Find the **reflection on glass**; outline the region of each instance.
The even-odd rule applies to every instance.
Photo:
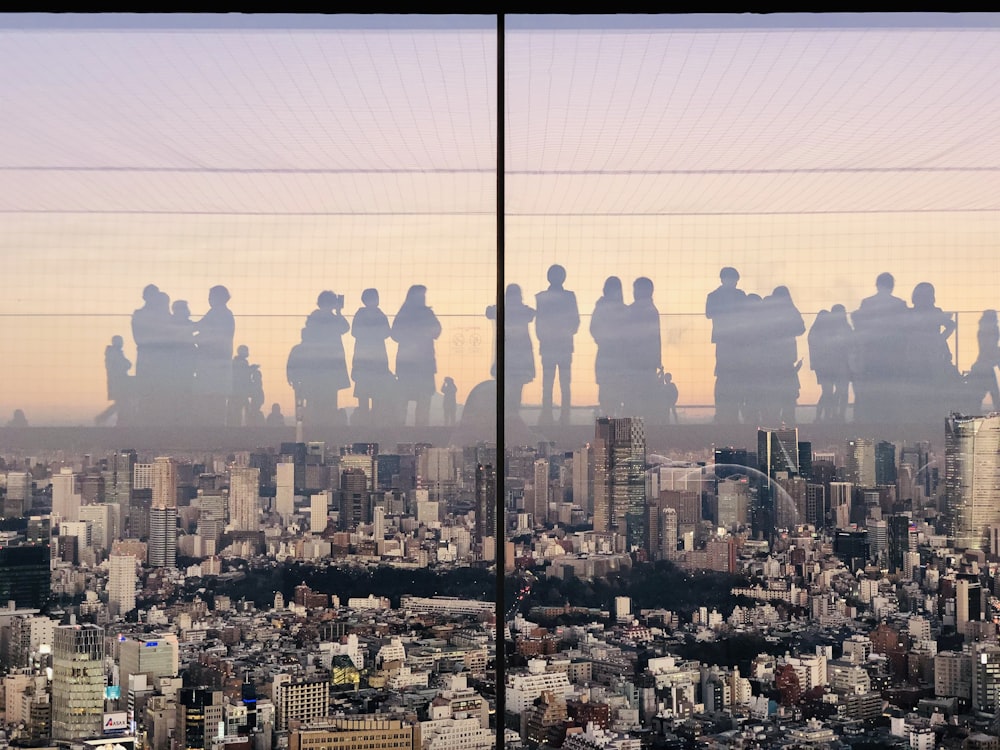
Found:
[[[7,720],[17,743],[113,742],[124,747],[319,746],[495,746],[496,428],[491,325],[481,308],[496,297],[496,23],[494,17],[286,16],[26,16],[0,17],[5,112],[1,150],[4,276],[4,386],[0,401],[4,475],[0,599],[15,647],[3,654],[6,696],[25,710]]]
[[[951,720],[978,742],[975,710],[994,711],[998,652],[993,601],[1000,525],[997,393],[996,120],[998,16],[804,15],[508,16],[506,40],[505,279],[510,311],[505,332],[508,361],[505,412],[508,645],[506,726],[529,746],[762,746],[878,742],[878,718],[892,714],[892,733],[929,747],[948,743],[932,719],[937,701],[957,701]],[[965,664],[971,672],[969,692],[940,676]],[[544,306],[558,294],[567,303],[552,314]],[[934,698],[919,704],[905,697],[923,689]]]

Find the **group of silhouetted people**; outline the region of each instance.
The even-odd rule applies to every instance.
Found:
[[[807,336],[811,367],[821,388],[815,420],[822,422],[845,422],[850,390],[854,388],[854,421],[873,423],[924,422],[942,417],[951,411],[978,412],[986,394],[996,409],[1000,402],[995,368],[1000,364],[1000,334],[994,309],[984,312],[979,324],[977,358],[970,372],[963,375],[954,363],[948,340],[957,328],[953,317],[936,306],[934,286],[924,281],[914,287],[910,305],[893,295],[894,279],[888,272],[876,277],[876,294],[864,299],[850,317],[841,303],[819,312]],[[716,346],[716,422],[794,423],[799,386],[796,340],[806,329],[786,287],[777,287],[770,296],[762,299],[738,289],[739,272],[727,267],[720,272],[721,285],[706,299],[706,316],[713,321],[712,339]]]
[[[137,352],[134,375],[129,374],[133,364],[124,356],[124,338],[115,334],[105,351],[108,397],[112,404],[95,419],[100,425],[116,417],[118,424],[175,424],[185,422],[219,426],[282,425],[286,422],[277,403],[265,418],[263,412],[264,394],[260,365],[250,363],[248,346],[240,345],[233,356],[235,320],[227,305],[231,295],[223,285],[209,291],[209,310],[198,322],[192,321],[187,303],[178,299],[171,307],[168,295],[150,284],[143,291],[144,305],[132,314],[132,330]],[[328,290],[321,292],[301,331],[301,341],[290,350],[286,368],[287,378],[295,393],[297,418],[310,425],[347,424],[346,411],[338,405],[338,393],[353,384],[358,405],[351,419],[354,424],[403,425],[409,403],[415,403],[415,425],[428,425],[431,400],[436,392],[435,341],[441,333],[441,323],[426,302],[426,286],[413,285],[391,324],[379,305],[379,294],[374,288],[363,291],[362,305],[350,323],[343,314],[344,297]],[[442,387],[445,424],[456,423],[457,385],[449,376]],[[342,337],[350,333],[356,341],[349,371]],[[385,343],[390,338],[398,344],[394,373],[391,369]]]
[[[338,392],[349,387],[352,381],[358,405],[352,417],[352,424],[398,425],[404,423],[409,402],[414,402],[414,423],[419,426],[428,425],[431,400],[437,391],[435,377],[436,372],[435,341],[441,334],[441,324],[426,300],[426,286],[410,286],[401,308],[391,323],[379,306],[379,295],[376,289],[366,289],[362,294],[362,304],[350,324],[343,315],[344,297],[329,291],[322,292],[317,301],[317,309],[310,314],[303,329],[301,342],[292,349],[287,362],[287,377],[295,392],[297,408],[305,424],[346,424],[346,413],[338,407]],[[446,423],[454,423],[456,386],[450,377],[443,386]],[[353,356],[349,373],[342,339],[349,331],[355,341]],[[390,370],[386,342],[390,338],[398,344],[394,373]]]
[[[205,425],[246,424],[265,420],[259,409],[263,404],[263,387],[258,365],[249,364],[249,350],[243,345],[233,357],[235,322],[228,305],[230,295],[225,286],[213,286],[208,293],[209,310],[199,321],[193,321],[187,301],[177,300],[171,305],[169,296],[151,283],[143,289],[143,306],[133,312],[131,324],[136,350],[135,374],[128,375],[132,365],[123,352],[123,337],[115,335],[105,350],[108,396],[113,404],[98,416],[96,421],[101,424],[116,415],[118,424],[176,424],[192,422]]]
[[[609,277],[592,315],[589,332],[597,345],[595,373],[599,389],[599,409],[603,416],[641,415],[663,422],[676,418],[677,391],[669,374],[663,371],[661,354],[660,315],[653,301],[653,282],[643,276],[633,282],[633,302],[625,303],[622,281],[617,277]],[[548,287],[535,295],[535,309],[524,303],[521,286],[508,284],[505,294],[504,327],[504,404],[508,418],[519,419],[523,387],[536,378],[535,360],[529,326],[534,321],[542,371],[542,406],[539,425],[554,424],[554,387],[558,376],[560,395],[559,424],[569,424],[571,415],[571,372],[574,338],[580,327],[580,316],[575,293],[564,288],[567,273],[561,265],[552,265],[547,272]]]
[[[720,272],[721,285],[707,296],[705,314],[712,322],[712,340],[716,345],[715,392],[716,420],[722,422],[790,423],[795,421],[795,410],[800,390],[799,372],[802,361],[798,358],[796,338],[805,332],[805,324],[786,286],[777,286],[768,297],[746,293],[738,287],[739,275],[735,268],[727,267]]]
[[[934,286],[926,282],[915,285],[910,304],[893,295],[894,278],[885,272],[876,279],[876,293],[864,299],[850,317],[841,303],[819,312],[807,336],[810,365],[821,388],[815,419],[821,422],[846,422],[851,386],[854,390],[854,421],[889,423],[927,421],[954,411],[977,412],[988,394],[994,409],[1000,408],[996,369],[1000,364],[1000,328],[995,310],[984,311],[977,332],[978,355],[969,373],[959,373],[947,340],[957,330],[953,317],[936,306]],[[233,355],[235,324],[226,287],[217,285],[208,292],[209,312],[195,322],[185,301],[170,302],[168,295],[152,284],[143,289],[143,305],[131,315],[137,355],[133,376],[122,336],[114,335],[105,352],[109,407],[96,418],[99,424],[117,416],[117,424],[173,424],[187,422],[209,425],[285,424],[277,403],[263,416],[264,390],[259,366],[249,362],[249,348],[241,344]],[[346,411],[338,405],[338,393],[353,384],[356,403],[352,425],[404,425],[409,404],[414,403],[414,424],[428,425],[431,400],[437,391],[435,344],[443,328],[426,299],[426,286],[413,285],[392,322],[380,308],[378,291],[367,288],[351,323],[343,314],[344,296],[323,290],[287,360],[286,376],[295,393],[297,418],[310,425],[347,424]],[[712,341],[715,345],[715,420],[723,423],[794,424],[800,389],[797,338],[807,331],[787,286],[777,286],[766,298],[740,289],[738,270],[727,266],[720,273],[720,286],[706,297],[705,316],[712,321]],[[631,302],[627,304],[620,278],[608,277],[591,316],[589,331],[597,347],[594,367],[601,416],[641,416],[658,423],[676,421],[677,388],[662,364],[660,314],[653,301],[653,282],[644,276],[633,280]],[[580,315],[575,293],[565,288],[566,270],[557,264],[547,270],[548,287],[535,295],[535,308],[525,303],[520,285],[507,285],[504,303],[504,400],[507,419],[520,419],[523,387],[537,377],[530,327],[533,323],[541,362],[542,405],[539,425],[555,424],[554,391],[557,379],[560,391],[559,424],[571,422],[571,367]],[[449,376],[441,387],[445,425],[456,423],[457,386]],[[349,368],[342,338],[349,333],[355,340]],[[390,338],[398,344],[393,373],[386,346]],[[486,317],[496,319],[496,306],[489,306]]]

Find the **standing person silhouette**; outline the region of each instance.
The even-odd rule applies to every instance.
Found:
[[[523,302],[521,286],[515,284],[511,284],[506,287],[504,317],[504,410],[511,418],[520,419],[520,414],[523,386],[535,379],[536,374],[533,349],[528,326],[535,317],[535,310]]]
[[[908,419],[936,420],[946,415],[959,382],[959,374],[952,362],[952,355],[947,340],[958,327],[951,316],[936,306],[934,286],[926,281],[916,284],[911,296],[912,306],[909,310],[906,325],[906,371],[909,383],[915,395],[907,414]]]
[[[996,368],[1000,363],[1000,327],[996,310],[989,309],[983,312],[978,324],[977,335],[978,353],[969,373],[968,382],[975,398],[976,410],[981,409],[985,394],[989,395],[993,412],[1000,409],[1000,390],[997,379]]]
[[[625,363],[628,368],[627,385],[624,402],[627,415],[641,416],[646,415],[655,423],[666,423],[668,419],[664,401],[658,395],[659,373],[663,372],[660,315],[652,299],[654,284],[648,277],[640,277],[633,282],[633,302],[626,310],[625,326],[620,334],[625,340]]]
[[[99,425],[104,423],[113,415],[117,414],[117,422],[119,426],[128,424],[131,416],[132,388],[132,378],[128,374],[133,364],[126,358],[123,349],[124,342],[122,336],[115,335],[105,350],[104,357],[107,381],[107,398],[113,403],[95,418],[95,423]]]
[[[194,335],[195,324],[191,319],[191,315],[187,300],[175,300],[171,306],[170,363],[169,389],[175,422],[184,423],[190,418],[193,410],[191,401],[193,393],[197,351]]]
[[[573,337],[579,329],[580,317],[575,294],[563,287],[567,273],[561,265],[552,265],[547,271],[548,289],[536,294],[536,332],[542,364],[542,410],[539,421],[540,425],[551,425],[553,421],[553,392],[555,377],[558,370],[561,398],[560,423],[567,426],[570,422],[571,398],[571,369],[573,348]]]
[[[394,385],[394,377],[389,369],[386,342],[390,335],[391,328],[387,317],[379,307],[379,292],[370,287],[362,292],[361,299],[363,304],[354,315],[351,331],[355,343],[352,360],[351,376],[355,384],[354,394],[358,401],[358,406],[352,417],[352,423],[357,425],[368,424],[380,416],[385,416],[387,403]]]
[[[811,368],[816,374],[817,383],[821,386],[821,395],[817,405],[816,422],[841,422],[845,421],[851,375],[850,366],[853,331],[848,321],[844,305],[835,303],[829,311],[821,310],[808,334],[807,341]]]
[[[314,412],[322,416],[322,407],[317,408],[316,403],[320,398],[319,394],[322,390],[322,358],[318,342],[319,332],[304,326],[301,330],[301,341],[290,350],[286,365],[286,380],[293,389],[295,397],[295,409],[294,418],[297,423],[301,422],[311,427],[320,423]]]
[[[342,313],[344,297],[326,289],[317,296],[317,308],[307,318],[305,327],[315,334],[315,342],[321,358],[324,383],[322,391],[313,395],[314,401],[321,398],[323,402],[314,404],[320,409],[320,414],[313,413],[325,424],[344,424],[346,419],[342,410],[338,409],[338,391],[350,386],[351,382],[348,373],[342,337],[350,330],[350,325]]]
[[[454,426],[456,422],[457,408],[457,386],[451,376],[445,377],[441,387],[441,391],[443,398],[443,406],[444,424],[447,426]]]
[[[239,427],[249,423],[246,419],[248,415],[249,401],[252,389],[251,374],[249,359],[249,348],[245,345],[240,345],[232,361],[232,387],[228,405],[227,426],[234,427]]]
[[[196,365],[195,392],[200,405],[198,413],[204,425],[225,426],[227,405],[232,391],[232,364],[235,323],[234,317],[227,305],[231,295],[225,286],[217,285],[209,289],[209,310],[195,326],[196,346]]]
[[[908,307],[903,300],[893,295],[894,277],[888,272],[879,275],[876,280],[876,294],[864,299],[851,317],[857,346],[858,371],[855,377],[855,421],[880,423],[895,422],[899,420],[906,394],[900,395],[905,365],[906,346],[905,333]]]
[[[144,305],[134,311],[131,322],[134,341],[136,345],[135,406],[137,420],[145,424],[161,424],[167,421],[172,411],[168,396],[169,390],[169,375],[171,371],[171,352],[172,328],[169,296],[150,283],[143,290]]]
[[[741,348],[740,317],[746,298],[746,293],[736,287],[741,277],[735,268],[725,267],[720,270],[720,286],[706,297],[706,317],[712,320],[712,341],[716,346],[715,422],[738,423],[742,403],[741,381],[746,375],[740,371]]]
[[[597,300],[591,318],[589,330],[597,346],[595,361],[595,376],[598,387],[598,398],[601,415],[611,417],[623,416],[623,404],[626,392],[623,338],[627,308],[624,301],[622,283],[619,277],[611,276],[604,283],[602,297]]]
[[[434,342],[441,334],[441,325],[433,311],[426,303],[426,286],[413,284],[409,289],[402,305],[391,326],[391,336],[398,344],[396,364],[396,371],[402,403],[415,402],[415,426],[426,426],[429,422],[430,402],[437,389],[435,381],[436,365]]]
[[[798,373],[801,363],[798,359],[796,338],[806,332],[802,316],[796,307],[786,286],[779,286],[761,303],[760,330],[766,343],[761,352],[767,357],[761,360],[759,369],[764,395],[764,419],[771,424],[782,423],[791,425],[796,423],[795,411],[800,388]]]

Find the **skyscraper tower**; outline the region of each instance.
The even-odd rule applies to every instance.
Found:
[[[952,415],[946,419],[945,468],[945,494],[949,525],[949,535],[957,549],[981,549],[987,546],[989,526],[1000,523],[1000,414],[971,417]]]
[[[634,417],[616,418],[601,417],[595,422],[594,461],[594,530],[600,532],[615,532],[624,536],[627,549],[637,549],[643,547],[646,537],[645,438],[643,420]]]
[[[478,464],[476,468],[475,485],[476,489],[475,524],[475,544],[480,556],[482,555],[484,538],[495,536],[496,530],[497,496],[497,478],[495,468],[491,465]]]
[[[105,678],[104,669],[104,628],[93,624],[77,625],[73,624],[55,627],[53,634],[52,669],[52,735],[54,739],[69,740],[100,736],[102,732]]]
[[[255,531],[259,528],[258,499],[260,476],[260,469],[247,467],[231,467],[230,472],[230,486],[229,503],[230,521],[235,531]]]
[[[797,428],[783,427],[776,429],[758,429],[758,460],[759,470],[765,477],[759,477],[761,481],[758,488],[756,505],[753,510],[752,526],[755,532],[762,532],[768,539],[773,535],[779,518],[783,525],[794,525],[794,522],[804,523],[805,519],[799,517],[793,500],[788,496],[788,492],[776,483],[777,479],[795,477],[799,475],[799,449]]]
[[[152,476],[152,502],[150,512],[150,526],[148,546],[148,562],[151,567],[176,567],[177,537],[177,465],[174,459],[169,457],[157,457],[153,463]]]
[[[534,506],[530,511],[532,515],[533,522],[536,527],[545,525],[548,520],[549,494],[549,475],[550,467],[548,458],[538,458],[534,463],[533,479],[534,493]]]
[[[59,474],[52,475],[52,515],[58,517],[60,521],[75,522],[79,521],[79,511],[82,501],[82,497],[78,490],[78,480],[71,467],[63,467]]]
[[[295,464],[287,462],[277,464],[276,471],[276,484],[275,509],[281,517],[286,523],[294,513],[295,481]]]
[[[117,510],[117,526],[120,536],[125,536],[124,532],[128,527],[128,515],[134,477],[134,467],[137,459],[136,452],[130,449],[123,449],[111,454],[107,462],[107,468],[104,473],[106,502],[114,505]]]
[[[875,441],[869,438],[855,438],[847,441],[846,452],[846,460],[847,480],[860,487],[876,487],[876,450]]]
[[[136,608],[137,560],[134,555],[111,555],[109,559],[109,582],[108,587],[109,607],[114,615],[124,615]]]

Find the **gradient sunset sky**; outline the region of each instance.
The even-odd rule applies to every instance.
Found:
[[[495,291],[496,42],[491,17],[75,16],[0,16],[2,133],[0,316],[3,320],[4,384],[0,392],[0,418],[21,407],[33,423],[86,423],[106,405],[102,350],[113,334],[124,334],[128,358],[135,360],[128,320],[148,282],[189,303],[196,319],[207,309],[207,288],[226,283],[237,320],[237,339],[262,366],[266,398],[292,413],[292,394],[284,379],[284,361],[321,289],[343,292],[353,313],[366,286],[380,289],[384,311],[395,314],[410,283],[423,283],[445,329],[438,343],[439,374],[456,377],[460,399],[489,372],[491,328],[482,313]],[[713,356],[703,302],[725,264],[739,268],[742,288],[764,294],[784,283],[807,318],[839,301],[853,311],[882,270],[893,271],[902,298],[921,280],[936,284],[938,306],[960,314],[958,365],[966,369],[975,356],[975,326],[980,310],[998,307],[1000,199],[1000,17],[990,15],[506,17],[506,281],[520,283],[529,299],[545,286],[545,268],[554,261],[566,265],[583,314],[589,315],[607,275],[652,277],[663,322],[664,360],[687,404],[711,402]],[[593,349],[584,317],[574,362],[575,402],[594,404]],[[807,362],[802,373],[803,403],[819,395]],[[525,402],[538,402],[538,382],[525,389]]]

